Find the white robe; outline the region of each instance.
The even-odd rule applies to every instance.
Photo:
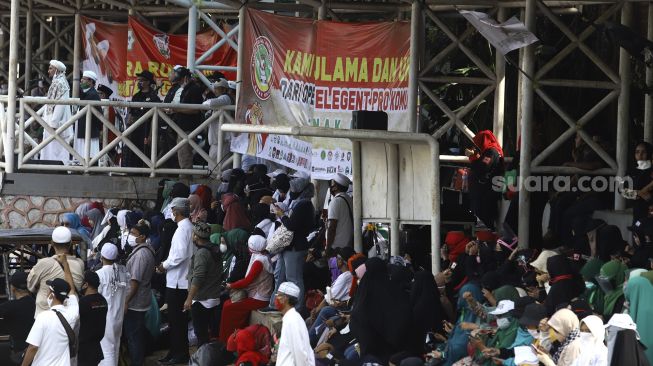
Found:
[[[52,160],[61,161],[67,164],[70,160],[70,154],[59,141],[53,140],[40,151],[40,160]],[[68,121],[72,115],[70,106],[66,105],[56,105],[52,113],[48,113],[47,108],[43,115],[43,120],[51,127],[55,130]],[[73,127],[71,126],[59,135],[69,143],[73,135]],[[47,139],[50,135],[44,128],[43,135],[43,140]],[[64,96],[61,100],[67,100],[68,96]]]
[[[293,307],[284,314],[282,321],[282,328],[277,357],[276,366],[315,366],[315,361],[314,353],[310,344],[307,326],[302,318]]]
[[[114,265],[106,265],[96,272],[100,279],[100,286],[97,291],[104,296],[108,304],[108,308],[104,338],[101,341],[101,346],[104,357],[99,366],[116,366],[118,363],[119,355],[120,341],[124,316],[125,304],[130,276],[125,267],[121,265],[114,264]]]

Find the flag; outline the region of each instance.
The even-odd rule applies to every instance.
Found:
[[[512,17],[503,23],[499,23],[484,13],[478,12],[460,10],[460,14],[472,24],[479,32],[484,37],[502,54],[505,55],[509,52],[529,45],[538,41],[538,38],[526,28],[526,26],[515,17]]]

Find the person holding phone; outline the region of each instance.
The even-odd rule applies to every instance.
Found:
[[[540,362],[546,366],[572,366],[581,353],[582,349],[582,341],[580,333],[580,323],[578,318],[573,311],[565,308],[557,311],[548,322],[549,328],[549,335],[552,341],[556,341],[560,344],[553,356],[540,347],[535,347],[534,349]]]

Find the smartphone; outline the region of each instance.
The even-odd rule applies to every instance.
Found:
[[[457,262],[453,262],[450,266],[450,269],[453,270],[456,268],[457,264]]]

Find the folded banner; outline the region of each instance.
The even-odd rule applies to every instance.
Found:
[[[314,126],[347,129],[351,127],[352,110],[384,111],[388,113],[389,130],[404,131],[408,128],[408,81],[410,46],[410,22],[344,23],[279,16],[247,8],[243,29],[244,33],[243,58],[247,63],[243,66],[241,93],[236,116],[238,122],[257,125]],[[348,140],[313,138],[293,138],[278,140],[268,136],[252,137],[240,135],[232,139],[232,151],[243,152],[270,160],[270,152],[279,151],[279,146],[273,146],[274,141],[283,141],[280,154],[289,152],[290,159],[279,161],[282,165],[312,173],[313,179],[329,179],[336,171],[351,176],[351,145]],[[292,164],[293,158],[298,162],[302,159],[312,159],[306,164]]]
[[[502,24],[489,17],[487,13],[460,10],[460,14],[472,24],[478,31],[485,38],[496,48],[499,53],[505,55],[511,51],[527,46],[538,41],[538,38],[526,28],[526,26],[515,17],[512,17]]]

